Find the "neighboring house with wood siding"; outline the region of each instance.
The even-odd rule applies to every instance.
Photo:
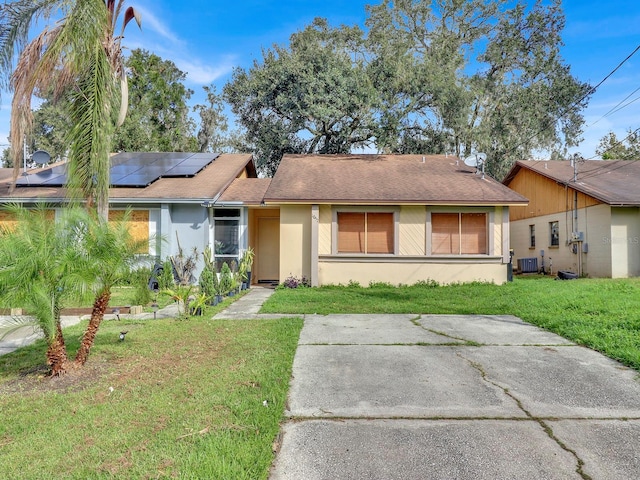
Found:
[[[592,277],[607,277],[620,278],[640,276],[640,163],[635,161],[586,161],[575,163],[568,161],[518,161],[502,183],[529,199],[529,206],[511,208],[511,246],[514,250],[514,264],[518,259],[535,258],[540,268],[542,260],[540,253],[544,251],[545,270],[549,272],[550,260],[554,275],[559,270],[567,270]]]
[[[455,157],[440,155],[285,155],[264,196],[264,205],[279,210],[279,277],[281,281],[290,276],[307,277],[313,285],[344,284],[354,281],[366,286],[371,282],[406,284],[432,280],[442,283],[481,281],[504,283],[507,279],[507,265],[509,261],[509,208],[528,203],[525,198],[488,177],[484,177]]]

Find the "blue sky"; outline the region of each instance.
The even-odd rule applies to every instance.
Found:
[[[142,32],[133,22],[127,29],[124,44],[130,48],[143,48],[172,61],[187,74],[186,85],[195,91],[192,104],[203,100],[202,86],[214,83],[219,91],[230,78],[233,67],[249,68],[254,60],[262,60],[262,50],[276,44],[286,44],[290,35],[303,28],[317,16],[326,17],[334,27],[341,24],[364,26],[366,4],[378,1],[342,0],[240,0],[236,2],[220,2],[208,0],[185,0],[178,2],[167,0],[129,0],[126,4],[135,6],[142,14]],[[563,2],[566,19],[562,54],[575,76],[594,85],[598,83],[640,44],[640,2],[633,0],[567,0]],[[611,130],[620,138],[624,138],[626,129],[640,127],[640,100],[604,118],[601,117],[640,86],[640,52],[638,52],[593,94],[585,116],[586,121],[582,144],[571,151],[578,151],[586,158],[594,157],[598,140]],[[9,130],[10,98],[3,94],[0,115],[0,144],[5,143]],[[624,103],[640,97],[639,90]]]

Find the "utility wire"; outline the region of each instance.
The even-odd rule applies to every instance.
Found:
[[[590,95],[591,95],[620,68],[632,57],[640,50],[640,45],[639,45],[623,60],[610,72],[596,85],[588,90],[581,98],[574,102],[568,107],[565,110],[561,115],[559,115],[558,119],[564,117],[572,109],[580,103]],[[539,129],[535,134],[530,137],[525,141],[512,148],[512,152],[516,152],[518,148],[522,147],[524,145],[529,142],[543,131],[543,129]]]
[[[589,128],[597,124],[601,120],[622,109],[634,102],[637,101],[640,97],[636,97],[635,99],[624,105],[619,106],[637,92],[640,91],[640,87],[636,89],[628,95],[616,105],[603,115],[597,120],[585,128]]]

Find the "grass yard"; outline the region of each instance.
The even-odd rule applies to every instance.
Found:
[[[577,343],[587,346],[640,371],[640,279],[582,279],[567,281],[558,281],[548,277],[517,277],[515,281],[501,286],[481,283],[440,286],[428,284],[396,288],[382,285],[365,288],[356,286],[286,289],[278,289],[262,308],[262,313],[316,313],[320,314],[343,313],[487,314],[514,315],[526,321],[556,333]]]
[[[44,378],[44,345],[41,341],[0,358],[0,479],[177,478],[266,479],[274,456],[272,450],[283,414],[293,358],[302,322],[298,319],[246,321],[214,321],[208,316],[179,321],[173,319],[104,321],[86,367],[57,379]],[[77,350],[84,323],[64,330],[70,353]],[[117,341],[120,330],[128,330],[125,342]]]

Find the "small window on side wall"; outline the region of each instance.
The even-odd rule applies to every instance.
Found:
[[[535,225],[529,225],[529,234],[530,242],[529,247],[531,248],[535,248],[536,246],[535,229]]]
[[[559,246],[559,223],[558,221],[554,221],[549,223],[550,237],[550,246]]]

